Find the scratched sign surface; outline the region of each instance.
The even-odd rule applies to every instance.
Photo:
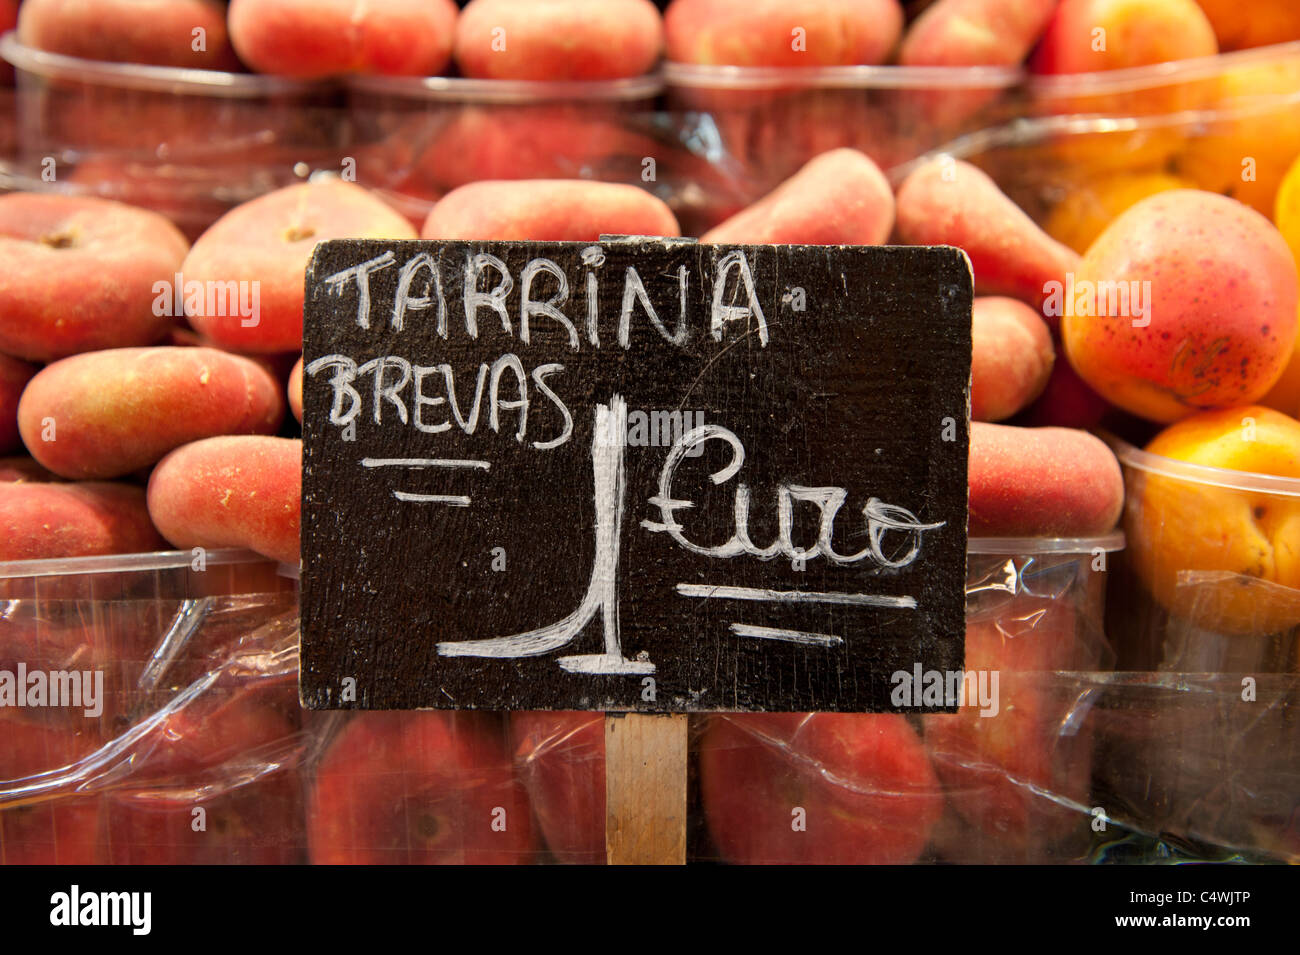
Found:
[[[963,662],[971,280],[963,254],[942,248],[702,246],[680,241],[611,239],[596,243],[335,241],[319,245],[306,277],[301,698],[310,708],[445,708],[679,711],[889,711],[898,672],[959,671]]]

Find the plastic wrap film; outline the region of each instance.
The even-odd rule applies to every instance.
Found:
[[[599,863],[605,859],[605,739],[602,713],[312,713],[297,705],[297,595],[276,565],[237,553],[210,552],[201,571],[188,553],[5,565],[0,617],[0,713],[6,739],[0,770],[0,852],[5,863]],[[972,540],[968,563],[967,664],[955,714],[719,714],[691,721],[690,861],[744,863],[1085,862],[1210,859],[1295,860],[1299,759],[1294,721],[1300,680],[1288,673],[1206,674],[1107,672],[1115,656],[1103,633],[1103,582],[1120,558],[1120,535],[1083,541]],[[263,592],[229,592],[260,583]]]
[[[13,117],[15,145],[0,181],[4,188],[99,196],[150,209],[168,217],[192,240],[233,206],[294,182],[314,169],[341,171],[342,158],[351,155],[349,123],[341,91],[333,85],[251,74],[84,60],[25,47],[12,32],[0,39],[0,55],[17,70]]]
[[[1091,851],[1090,775],[1095,731],[1092,695],[1075,674],[1110,666],[1111,656],[1102,628],[1104,574],[1123,537],[1115,536],[1082,541],[973,539],[968,549],[966,663],[955,713],[720,715],[696,722],[699,773],[696,857],[739,863],[1065,862],[1085,860]]]

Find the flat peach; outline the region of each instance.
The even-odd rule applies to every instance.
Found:
[[[527,181],[488,181],[472,183],[453,190],[437,203],[423,225],[422,239],[473,240],[596,241],[601,234],[677,236],[681,233],[673,213],[663,201],[636,186],[580,180],[531,180]]]
[[[663,26],[659,12],[649,0],[474,0],[465,6],[456,27],[455,58],[463,74],[473,78],[521,80],[607,80],[638,76],[652,70],[663,48]]]
[[[104,199],[14,193],[0,198],[0,351],[28,360],[49,361],[86,351],[149,344],[161,338],[171,320],[155,310],[157,282],[170,286],[188,250],[188,244],[176,227],[157,214]]]
[[[160,532],[177,547],[244,547],[287,564],[299,563],[300,538],[302,441],[295,439],[256,436],[214,437],[187,444],[170,453],[153,469],[148,488],[148,512]]]
[[[302,78],[317,78],[346,73],[423,76],[440,74],[449,63],[458,8],[451,0],[386,0],[382,3],[369,3],[364,0],[232,0],[229,9],[230,38],[244,63],[257,72]]]
[[[883,63],[896,45],[902,32],[903,12],[897,0],[673,0],[664,18],[668,58],[677,62],[745,66],[805,67]]]
[[[0,484],[0,561],[21,560],[146,552],[164,549],[165,543],[154,528],[146,511],[144,490],[130,485],[110,483],[48,484],[22,481]]]
[[[195,243],[183,266],[185,283],[198,282],[204,288],[236,286],[242,304],[257,303],[248,316],[228,307],[207,315],[206,297],[197,308],[185,301],[187,316],[194,329],[221,347],[250,353],[301,352],[305,270],[315,246],[321,241],[344,238],[415,239],[415,231],[407,221],[377,197],[361,187],[337,178],[289,186],[236,207],[211,226]]]
[[[27,0],[22,4],[18,20],[19,37],[28,47],[85,59],[236,72],[242,68],[228,39],[225,6],[217,0]]]
[[[285,410],[278,381],[254,361],[206,347],[158,347],[109,350],[71,357],[45,367],[28,386],[19,409],[19,424],[28,448],[41,464],[66,478],[97,479],[123,476],[153,464],[174,448],[200,438],[229,434],[271,434],[277,430]]]

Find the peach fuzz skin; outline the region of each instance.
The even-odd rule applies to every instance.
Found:
[[[897,193],[897,233],[905,243],[917,245],[952,245],[965,250],[972,263],[977,294],[1011,296],[1036,307],[1044,302],[1048,282],[1060,282],[1078,265],[1079,255],[1046,234],[983,171],[964,161],[941,157],[918,168],[905,179]]]
[[[970,433],[969,482],[969,532],[971,536],[1062,537],[1091,537],[1112,531],[1120,515],[1124,497],[1124,484],[1117,459],[1101,440],[1086,432],[1057,427],[1025,428],[972,421]]]

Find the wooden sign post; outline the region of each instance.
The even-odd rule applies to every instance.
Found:
[[[309,708],[567,710],[669,714],[727,711],[888,711],[895,672],[962,667],[971,278],[966,258],[955,249],[699,245],[679,240],[602,239],[600,243],[335,241],[318,246],[306,279],[301,699]],[[611,719],[606,724],[610,858],[658,862],[685,852],[685,719]],[[643,823],[646,810],[665,823],[661,833]]]

